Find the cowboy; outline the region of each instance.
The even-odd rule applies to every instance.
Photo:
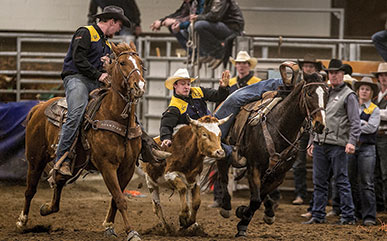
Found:
[[[359,105],[355,92],[348,87],[343,81],[344,74],[346,74],[346,69],[341,60],[333,59],[329,63],[328,69],[324,69],[328,74],[331,85],[329,89],[329,97],[326,109],[326,128],[323,133],[315,136],[311,152],[313,153],[313,176],[314,190],[313,199],[312,218],[304,224],[324,223],[326,214],[325,210],[328,200],[328,190],[331,169],[340,197],[341,218],[339,224],[355,224],[354,207],[349,180],[348,179],[347,154],[353,154],[361,132],[360,126]]]
[[[306,130],[300,138],[299,147],[300,150],[305,150],[305,151],[299,151],[296,159],[293,165],[293,170],[295,186],[295,198],[292,202],[293,205],[302,205],[306,197],[307,190],[306,179],[307,170],[306,169],[306,163],[307,157],[306,155],[306,149],[309,143],[309,134]],[[297,61],[299,66],[302,70],[303,74],[312,74],[316,72],[320,72],[322,69],[322,65],[321,61],[317,61],[314,55],[310,54],[306,54],[303,59]],[[307,213],[303,215],[308,215]]]
[[[254,75],[254,69],[257,64],[257,59],[253,57],[249,57],[251,56],[245,51],[240,51],[237,55],[236,59],[230,57],[230,61],[235,67],[237,72],[237,76],[234,76],[236,77],[230,79],[229,84],[229,92],[230,94],[237,90],[238,89],[258,82],[262,80]]]
[[[203,116],[210,114],[210,112],[207,107],[206,101],[217,102],[223,101],[227,97],[228,93],[226,88],[228,85],[228,78],[220,78],[218,91],[211,88],[197,87],[191,87],[191,83],[197,79],[197,77],[193,78],[190,77],[187,69],[182,68],[177,70],[174,74],[165,81],[166,88],[173,91],[173,95],[166,111],[162,115],[160,126],[160,139],[162,142],[161,146],[166,147],[172,145],[172,140],[173,128],[180,124],[189,124],[186,117],[187,115],[192,119],[198,119]]]
[[[380,112],[378,107],[370,100],[377,96],[379,92],[379,88],[377,84],[373,82],[370,77],[364,77],[359,81],[354,82],[354,89],[358,96],[360,106],[359,111],[361,122],[361,134],[354,154],[348,154],[348,173],[351,186],[352,195],[355,207],[355,215],[358,220],[362,219],[363,225],[368,226],[376,225],[376,204],[374,188],[374,174],[376,158],[376,151],[375,147],[377,130],[380,122]]]
[[[71,146],[74,141],[88,102],[89,93],[93,90],[102,86],[107,80],[108,75],[103,68],[103,64],[108,58],[107,56],[111,54],[111,47],[107,38],[112,36],[119,31],[123,25],[130,27],[131,24],[121,8],[114,6],[106,6],[101,14],[94,15],[101,20],[96,24],[88,26],[80,27],[74,34],[64,61],[63,70],[61,76],[64,82],[65,93],[68,106],[68,114],[66,122],[62,125],[55,163],[62,158],[65,158],[58,172],[64,175],[71,176],[69,152]]]
[[[380,91],[377,96],[375,100],[375,104],[377,104],[380,110],[380,119],[381,119],[377,134],[376,143],[376,147],[377,153],[375,171],[375,184],[376,206],[377,211],[380,212],[387,210],[387,62],[379,64],[377,72],[373,72],[373,74],[377,79],[380,85]]]

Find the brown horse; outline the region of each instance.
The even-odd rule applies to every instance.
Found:
[[[246,236],[247,228],[255,212],[264,200],[265,211],[264,220],[267,224],[272,224],[274,221],[273,199],[272,201],[269,194],[283,182],[286,172],[293,166],[299,132],[306,118],[311,122],[316,132],[321,133],[325,127],[325,107],[328,96],[326,84],[322,80],[322,76],[316,73],[310,75],[305,75],[303,80],[295,85],[291,91],[283,100],[261,119],[258,125],[247,125],[244,130],[239,152],[247,158],[247,175],[250,192],[250,201],[249,206],[241,206],[237,208],[236,213],[237,217],[241,219],[237,226],[238,232],[235,236]],[[231,209],[230,196],[227,190],[227,185],[228,179],[227,174],[228,166],[224,162],[218,161],[219,175],[220,184],[222,192],[221,216],[228,217]]]
[[[135,169],[135,164],[139,156],[141,148],[141,138],[138,134],[133,138],[126,138],[113,132],[96,128],[89,128],[85,133],[90,146],[90,156],[91,163],[101,174],[106,185],[112,196],[108,212],[103,224],[108,234],[115,235],[113,227],[115,216],[118,208],[123,218],[125,230],[128,235],[128,240],[140,240],[138,233],[130,228],[127,203],[123,191],[131,179]],[[145,81],[143,77],[142,61],[136,52],[136,48],[132,41],[131,45],[122,42],[116,46],[112,43],[112,49],[116,57],[106,68],[111,78],[111,85],[102,101],[100,106],[95,115],[94,120],[101,122],[108,121],[117,126],[123,126],[127,133],[133,129],[139,129],[135,121],[135,111],[138,100],[144,93]],[[55,98],[46,102],[39,104],[32,109],[27,117],[26,138],[26,157],[29,163],[24,208],[18,219],[17,227],[21,229],[26,228],[31,201],[35,194],[40,177],[47,163],[55,157],[55,151],[54,147],[57,142],[60,129],[47,120],[44,110],[59,98]],[[59,206],[62,189],[68,178],[57,173],[55,179],[54,195],[50,203],[43,204],[40,209],[40,215],[45,216],[59,211]],[[80,140],[76,144],[75,170],[79,163],[84,163],[87,155]]]

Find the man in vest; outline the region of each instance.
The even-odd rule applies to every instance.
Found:
[[[376,143],[377,154],[375,170],[375,184],[376,206],[378,212],[381,212],[387,210],[387,62],[379,64],[377,72],[372,73],[377,79],[380,85],[380,91],[377,96],[375,102],[378,106],[380,110],[380,123],[377,134]]]
[[[376,151],[375,147],[377,130],[380,122],[380,113],[379,108],[370,100],[378,95],[379,91],[378,85],[372,81],[370,77],[365,77],[361,81],[354,82],[354,88],[359,98],[359,102],[360,106],[359,110],[361,122],[361,135],[354,154],[348,154],[348,172],[355,209],[355,215],[358,220],[362,219],[363,225],[366,226],[371,226],[376,224],[376,204],[374,188],[374,174],[376,158]]]
[[[228,78],[220,78],[218,91],[211,88],[197,87],[191,87],[191,83],[197,79],[190,77],[187,69],[181,68],[176,71],[173,76],[169,77],[165,82],[166,89],[173,90],[173,95],[166,111],[162,115],[160,126],[160,139],[162,142],[161,147],[170,146],[172,143],[173,128],[180,124],[189,124],[186,117],[187,115],[192,119],[198,119],[203,116],[210,114],[210,112],[207,107],[206,101],[217,102],[221,102],[227,97],[228,93],[227,87],[228,85]]]
[[[329,89],[329,97],[326,109],[326,128],[323,134],[316,135],[313,146],[313,174],[314,192],[313,199],[312,218],[304,224],[324,223],[326,214],[325,210],[328,200],[328,192],[330,173],[331,169],[333,174],[340,197],[341,218],[339,224],[349,224],[353,225],[355,222],[354,211],[354,207],[350,185],[348,177],[347,154],[353,154],[361,132],[360,126],[359,109],[359,104],[355,92],[348,87],[343,81],[345,71],[345,67],[340,60],[332,59],[327,70],[331,86]]]

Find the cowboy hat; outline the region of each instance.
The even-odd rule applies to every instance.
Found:
[[[131,23],[128,18],[124,15],[124,10],[118,6],[110,5],[111,6],[107,6],[103,9],[102,13],[94,15],[95,18],[104,19],[114,19],[121,20],[124,26],[131,28]]]
[[[387,62],[383,62],[385,63],[381,63],[378,65],[378,69],[377,72],[372,72],[372,73],[377,79],[378,75],[378,74],[385,73],[387,73]]]
[[[373,97],[371,98],[375,98],[378,94],[379,92],[379,88],[378,84],[374,83],[370,77],[364,77],[359,81],[354,82],[354,88],[356,92],[360,87],[362,85],[368,85],[372,88],[373,92]]]
[[[345,74],[343,78],[343,80],[348,86],[349,87],[352,89],[354,89],[354,83],[357,82],[357,79],[353,78],[351,75],[347,74]]]
[[[250,66],[250,69],[254,69],[257,64],[257,59],[253,57],[249,57],[251,56],[245,51],[239,51],[237,55],[237,58],[235,59],[231,57],[229,58],[230,62],[234,65],[237,63],[235,62],[249,62]]]
[[[177,81],[181,79],[190,79],[191,83],[192,82],[197,79],[197,77],[193,78],[190,77],[187,69],[185,68],[180,68],[171,76],[165,81],[165,87],[168,89],[172,90],[173,88],[173,84]]]
[[[305,55],[303,60],[299,60],[297,61],[299,66],[300,66],[301,70],[303,66],[306,63],[310,63],[315,65],[317,71],[323,70],[322,69],[322,65],[321,61],[317,61],[314,55],[310,54],[307,54]]]
[[[346,74],[350,74],[352,70],[352,68],[351,66],[347,64],[343,64],[341,60],[337,59],[331,59],[329,63],[328,68],[327,68],[323,70],[327,72],[332,71],[337,71],[341,70]]]

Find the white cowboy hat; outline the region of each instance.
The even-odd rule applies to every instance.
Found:
[[[385,73],[387,73],[387,62],[383,62],[385,63],[381,63],[378,65],[378,69],[377,72],[372,72],[372,74],[376,77],[378,77],[378,74]]]
[[[357,82],[357,79],[353,78],[351,75],[347,74],[345,74],[343,78],[343,81],[352,89],[354,89],[354,87],[353,87],[355,82]]]
[[[197,79],[197,77],[193,78],[190,77],[187,69],[185,68],[180,68],[171,76],[167,79],[166,79],[165,83],[165,87],[168,89],[172,90],[173,88],[173,84],[177,81],[181,79],[190,79],[191,83],[192,82]]]
[[[373,97],[371,98],[376,98],[374,97],[378,96],[379,90],[379,86],[376,82],[375,84],[370,77],[364,77],[359,81],[354,82],[354,87],[355,91],[357,91],[361,85],[366,85],[370,86],[373,91]]]
[[[254,69],[257,64],[257,59],[253,57],[249,57],[251,56],[245,51],[241,51],[237,54],[237,58],[235,59],[231,57],[230,56],[230,61],[234,66],[236,63],[237,62],[249,62],[250,66],[250,69]]]

